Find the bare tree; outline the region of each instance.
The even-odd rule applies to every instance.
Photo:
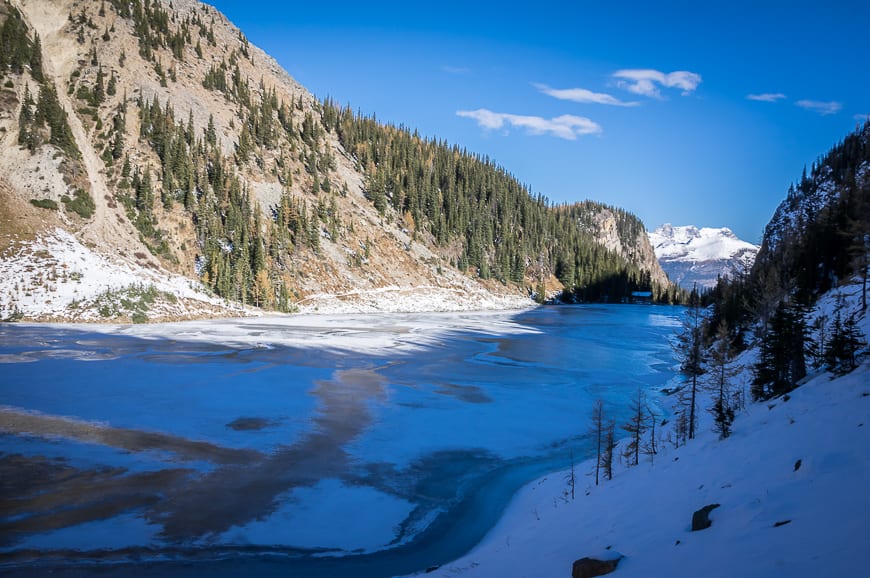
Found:
[[[593,435],[596,441],[595,482],[596,486],[599,484],[600,472],[602,465],[602,452],[606,426],[605,422],[604,407],[602,399],[597,399],[593,406],[591,420],[591,426]]]
[[[567,476],[567,481],[570,489],[571,499],[574,500],[575,496],[576,477],[575,468],[575,464],[573,448],[570,452],[570,457],[571,465],[570,470]],[[596,483],[597,486],[597,480]]]
[[[645,408],[648,421],[650,434],[647,442],[643,449],[644,453],[649,456],[651,461],[653,461],[658,452],[658,440],[656,436],[656,424],[657,416],[650,406],[647,404]]]
[[[713,405],[708,410],[714,415],[714,430],[719,434],[721,439],[729,437],[734,416],[734,410],[730,393],[730,381],[738,372],[733,363],[734,352],[732,339],[726,321],[722,320],[716,330],[716,338],[710,351],[710,379],[708,383],[715,396]]]
[[[630,405],[631,415],[628,422],[621,427],[631,436],[625,449],[624,456],[628,459],[634,462],[628,465],[638,465],[641,448],[641,440],[643,435],[647,430],[646,407],[644,391],[639,387],[635,396]]]
[[[689,406],[688,425],[688,439],[694,439],[697,420],[697,404],[698,378],[705,373],[704,365],[705,359],[703,343],[703,320],[699,297],[694,287],[690,299],[689,307],[681,329],[677,336],[675,347],[675,353],[680,362],[681,372],[688,378],[690,388],[684,400]]]
[[[615,432],[615,422],[612,420],[608,420],[604,437],[604,445],[602,457],[602,467],[604,470],[604,475],[608,480],[612,480],[613,474],[614,451],[616,447]]]

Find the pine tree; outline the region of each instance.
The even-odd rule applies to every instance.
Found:
[[[805,313],[802,308],[789,301],[782,301],[769,321],[767,330],[761,342],[759,362],[755,365],[751,391],[754,399],[767,399],[791,391],[806,374],[805,355],[806,328]]]
[[[837,308],[831,334],[825,353],[825,369],[836,375],[844,375],[858,368],[859,354],[867,345],[858,327],[855,314],[848,315],[844,321],[842,317],[843,306],[842,301]]]

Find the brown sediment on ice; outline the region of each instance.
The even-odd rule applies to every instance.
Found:
[[[251,450],[228,448],[202,441],[193,440],[160,432],[147,431],[118,428],[102,424],[33,412],[11,407],[0,407],[0,431],[14,435],[27,434],[40,437],[60,437],[137,452],[152,450],[170,452],[185,460],[202,460],[218,464],[243,464],[259,460],[261,453]]]
[[[474,404],[490,403],[494,400],[487,394],[483,388],[476,386],[445,383],[435,390],[435,393],[451,397],[467,403],[476,403]]]
[[[205,535],[218,535],[235,526],[243,526],[254,520],[268,518],[280,505],[280,497],[294,488],[315,486],[322,478],[341,478],[347,470],[349,458],[343,447],[365,431],[372,421],[368,406],[370,400],[384,395],[384,380],[375,369],[336,370],[331,380],[320,380],[312,393],[320,400],[318,412],[313,419],[312,430],[295,444],[278,450],[260,462],[241,468],[226,467],[220,468],[178,488],[149,513],[149,520],[163,525],[163,537],[174,542]]]
[[[38,457],[0,455],[0,533],[9,545],[27,534],[45,532],[134,511],[150,523],[161,526],[163,543],[179,546],[207,536],[217,537],[234,526],[240,527],[273,514],[291,489],[316,485],[321,479],[345,477],[351,460],[343,447],[362,434],[372,421],[368,405],[385,394],[385,382],[375,369],[336,370],[332,379],[319,381],[312,393],[319,401],[317,414],[312,418],[311,430],[295,443],[267,454],[251,450],[233,449],[162,433],[124,429],[72,419],[29,412],[16,408],[0,407],[0,430],[9,434],[68,438],[127,450],[171,452],[182,459],[211,462],[218,467],[206,473],[173,467],[150,472],[130,473],[119,467],[80,469],[62,461]]]

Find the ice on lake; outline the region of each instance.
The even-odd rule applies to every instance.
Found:
[[[227,560],[230,553],[285,553],[300,576],[327,564],[368,562],[373,574],[410,572],[452,559],[468,550],[493,526],[516,490],[532,479],[588,455],[587,431],[591,404],[601,397],[619,423],[631,396],[639,387],[659,391],[673,378],[670,342],[681,310],[657,306],[563,306],[509,313],[324,316],[290,316],[139,326],[4,325],[0,329],[0,468],[13,493],[3,521],[9,530],[0,546],[7,552],[72,548],[88,559],[91,551],[116,550],[126,558],[172,552],[168,557]]]

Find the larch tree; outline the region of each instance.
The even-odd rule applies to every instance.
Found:
[[[729,437],[731,432],[731,425],[734,419],[734,409],[731,402],[730,387],[730,382],[737,372],[733,360],[734,355],[733,342],[726,320],[722,320],[716,330],[715,339],[709,353],[710,376],[709,385],[715,396],[713,405],[708,410],[714,415],[714,430],[719,434],[721,439]]]
[[[628,443],[625,448],[624,456],[633,462],[629,465],[638,465],[642,442],[642,436],[648,430],[647,417],[647,409],[645,395],[642,389],[638,388],[635,396],[632,400],[629,408],[631,412],[629,419],[622,427],[630,436]]]
[[[593,406],[591,418],[591,424],[592,434],[595,438],[596,448],[595,477],[595,481],[596,487],[599,483],[600,473],[603,463],[603,452],[607,426],[605,420],[604,405],[602,399],[597,399]]]
[[[680,362],[680,370],[689,382],[689,389],[686,401],[689,410],[688,421],[688,439],[694,439],[697,420],[697,397],[699,385],[699,379],[705,372],[705,356],[703,326],[703,315],[697,290],[693,287],[687,312],[684,318],[681,330],[677,335],[677,340],[675,344],[675,353]]]

